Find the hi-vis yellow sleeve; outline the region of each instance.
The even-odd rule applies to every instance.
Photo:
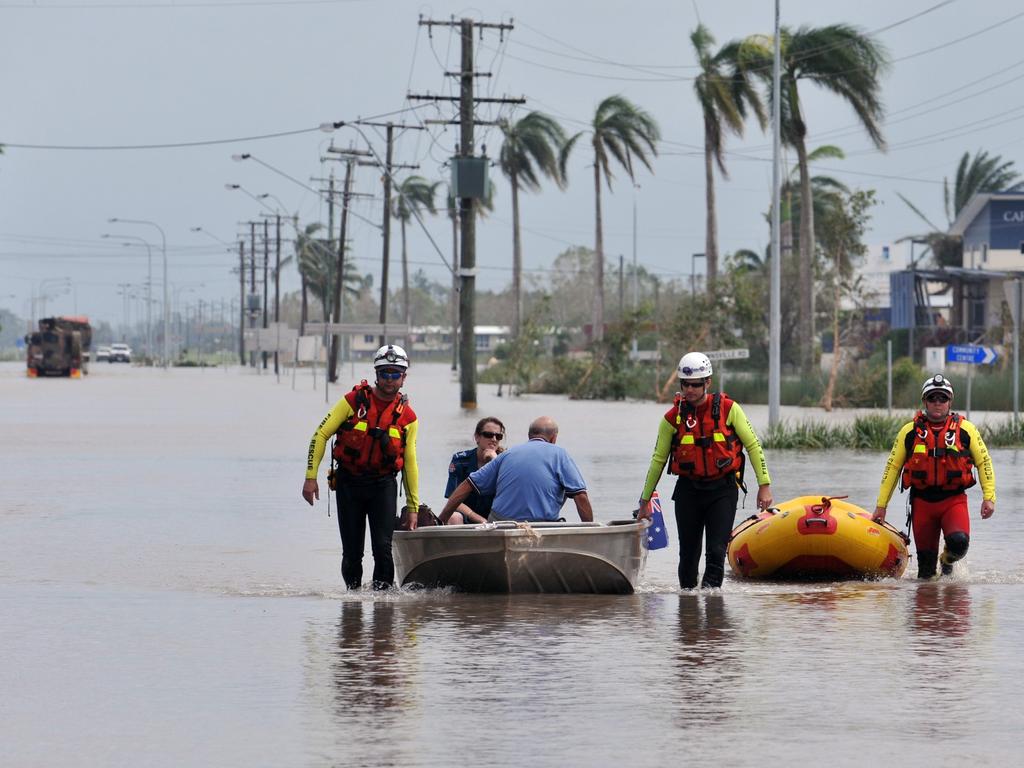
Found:
[[[761,486],[771,484],[763,449],[749,420],[738,403],[734,401],[729,413],[726,423],[734,429],[745,449],[755,473],[758,485]]]
[[[309,443],[307,461],[306,479],[316,479],[319,466],[326,448],[327,442],[338,430],[343,422],[353,414],[353,410],[347,400],[343,397],[335,404],[316,429]]]
[[[672,441],[675,434],[675,427],[664,418],[660,418],[658,435],[653,455],[649,467],[641,497],[645,501],[649,500],[658,483],[668,459]]]
[[[912,421],[904,425],[898,433],[886,463],[876,503],[876,507],[886,508],[901,475],[903,467],[907,459],[905,443],[907,435],[914,427],[914,422]]]
[[[962,428],[970,437],[970,450],[973,461],[977,469],[979,481],[982,489],[983,499],[995,502],[995,486],[994,471],[991,458],[986,445],[977,427],[965,419],[962,423]]]
[[[417,419],[406,426],[406,444],[404,450],[404,464],[402,474],[404,487],[406,495],[406,507],[414,514],[418,512],[419,503],[418,486],[418,469],[416,443],[419,423]]]

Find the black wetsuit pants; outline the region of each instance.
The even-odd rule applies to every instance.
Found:
[[[698,569],[702,548],[702,539],[706,538],[705,572],[700,584],[704,587],[720,587],[723,581],[726,552],[729,539],[734,523],[738,499],[738,488],[732,478],[726,478],[722,482],[711,484],[697,484],[686,478],[679,478],[673,496],[679,544],[680,559],[678,569],[679,585],[685,589],[696,588],[698,581]]]
[[[371,548],[374,560],[373,585],[374,589],[384,589],[394,584],[394,564],[392,552],[392,539],[395,523],[397,499],[397,481],[395,475],[373,478],[345,477],[339,473],[337,487],[338,521],[342,546],[342,576],[348,588],[355,589],[361,585],[366,526],[369,520]]]

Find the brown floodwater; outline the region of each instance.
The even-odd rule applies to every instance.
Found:
[[[994,450],[998,496],[996,516],[982,522],[978,489],[969,491],[973,531],[970,553],[950,581],[921,583],[914,578],[837,584],[752,584],[727,577],[722,590],[679,593],[670,477],[662,479],[671,548],[650,553],[640,590],[632,596],[475,596],[438,591],[344,592],[336,520],[325,499],[312,509],[299,498],[308,439],[328,407],[308,371],[276,377],[237,368],[163,371],[102,364],[83,380],[26,380],[19,364],[0,364],[0,763],[12,766],[216,766],[669,765],[687,760],[735,765],[1014,764],[1024,719],[1018,704],[1024,613],[1024,484],[1019,451]],[[406,386],[420,419],[421,496],[439,510],[452,451],[471,446],[473,424],[484,414],[502,418],[512,444],[523,441],[532,417],[552,414],[588,483],[598,521],[622,518],[636,505],[664,406],[650,403],[605,403],[546,396],[498,397],[494,386],[481,385],[477,414],[459,410],[459,388],[445,364],[413,366]],[[839,495],[870,509],[885,459],[881,452],[773,452],[767,455],[777,501],[807,493]],[[767,409],[750,406],[754,426],[764,429]],[[784,417],[825,417],[821,412],[784,409]],[[902,497],[890,504],[890,520],[902,521]],[[346,388],[367,371],[345,367]],[[753,511],[751,495],[736,520]]]

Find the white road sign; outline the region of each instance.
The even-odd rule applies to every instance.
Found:
[[[726,349],[710,351],[705,353],[708,358],[713,361],[718,360],[722,360],[745,359],[749,358],[749,349],[743,348],[737,348],[733,349]]]

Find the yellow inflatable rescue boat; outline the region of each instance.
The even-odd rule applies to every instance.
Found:
[[[874,523],[869,512],[845,501],[845,497],[802,496],[785,502],[744,520],[733,530],[728,548],[729,563],[736,577],[754,579],[827,580],[891,577],[900,577],[908,564],[908,537],[887,523]]]

